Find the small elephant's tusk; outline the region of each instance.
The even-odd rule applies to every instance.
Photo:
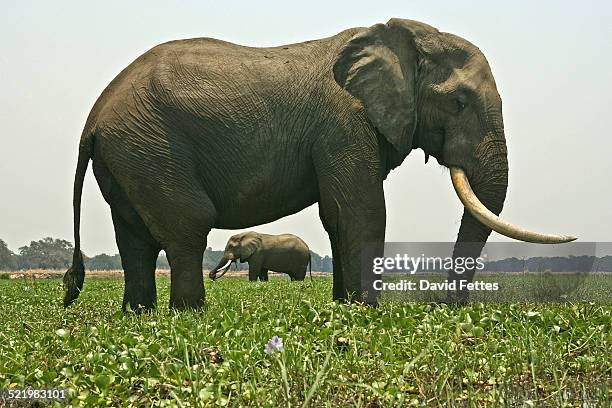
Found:
[[[228,260],[226,264],[217,270],[221,271],[225,269],[231,264],[232,260]]]
[[[224,276],[225,274],[229,269],[229,268],[223,270],[222,271],[219,275],[214,278],[217,279],[218,279]]]
[[[478,221],[495,231],[507,237],[527,242],[538,243],[553,244],[571,242],[578,238],[571,236],[563,236],[539,233],[527,230],[504,221],[485,207],[476,196],[471,187],[467,177],[463,170],[457,167],[450,168],[452,182],[457,195],[463,204]]]
[[[215,280],[220,278],[223,277],[229,268],[230,264],[231,264],[232,260],[228,260],[228,262],[223,266],[215,271],[214,275],[210,276],[212,278],[211,279]],[[219,272],[220,270],[221,272],[217,277],[216,272]]]

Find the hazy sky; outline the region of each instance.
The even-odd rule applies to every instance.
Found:
[[[610,188],[612,173],[612,134],[607,126],[612,116],[612,6],[607,2],[518,1],[508,2],[474,1],[306,1],[215,1],[105,1],[96,3],[77,1],[4,1],[0,18],[0,236],[14,250],[32,240],[50,236],[72,240],[72,189],[78,142],[87,115],[98,95],[120,70],[152,46],[173,39],[207,36],[253,46],[270,46],[330,36],[346,28],[385,22],[391,17],[417,19],[470,40],[482,50],[490,62],[503,101],[510,170],[510,183],[503,218],[542,232],[573,234],[586,241],[612,241],[612,195]],[[448,172],[432,160],[425,166],[422,151],[414,151],[400,168],[392,172],[386,183],[387,241],[452,241],[456,235],[463,208],[452,190]],[[90,167],[85,184],[81,226],[82,245],[86,254],[117,252],[109,209],[100,194]],[[255,229],[272,233],[290,232],[300,235],[319,253],[331,253],[328,239],[319,221],[316,205],[300,213]],[[219,249],[234,231],[214,230],[209,237],[209,245]],[[492,234],[492,240],[504,240],[498,234]]]

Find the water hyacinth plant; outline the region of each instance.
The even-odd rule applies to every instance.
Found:
[[[270,339],[266,345],[264,350],[266,354],[273,354],[276,352],[283,352],[284,350],[283,339],[275,335]]]
[[[42,279],[34,285],[21,279],[0,281],[0,389],[21,388],[65,388],[67,400],[54,406],[162,406],[333,406],[344,407],[367,406],[579,406],[586,401],[597,400],[598,407],[612,406],[610,357],[612,317],[611,305],[579,302],[535,303],[471,303],[461,308],[418,302],[384,302],[376,309],[357,304],[340,304],[329,300],[333,280],[329,277],[316,278],[314,286],[291,285],[279,278],[257,286],[245,279],[219,280],[207,290],[208,309],[205,313],[192,311],[178,313],[169,310],[170,280],[162,276],[157,280],[159,299],[156,311],[140,315],[120,313],[124,284],[122,279],[91,278],[88,288],[71,308],[64,309],[60,301],[63,291],[60,279]],[[606,297],[608,276],[594,276],[584,284]],[[269,341],[273,354],[263,352]]]

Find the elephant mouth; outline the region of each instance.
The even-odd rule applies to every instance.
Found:
[[[572,236],[547,234],[531,231],[514,225],[500,218],[484,206],[471,188],[468,178],[462,168],[450,166],[451,179],[456,193],[466,209],[481,223],[491,229],[505,236],[522,241],[534,243],[555,244],[570,242],[578,239]]]

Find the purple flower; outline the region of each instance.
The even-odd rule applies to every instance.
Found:
[[[266,354],[272,354],[276,352],[282,352],[284,351],[284,347],[283,343],[282,338],[279,337],[275,335],[269,341],[266,345],[265,350],[264,350]]]

